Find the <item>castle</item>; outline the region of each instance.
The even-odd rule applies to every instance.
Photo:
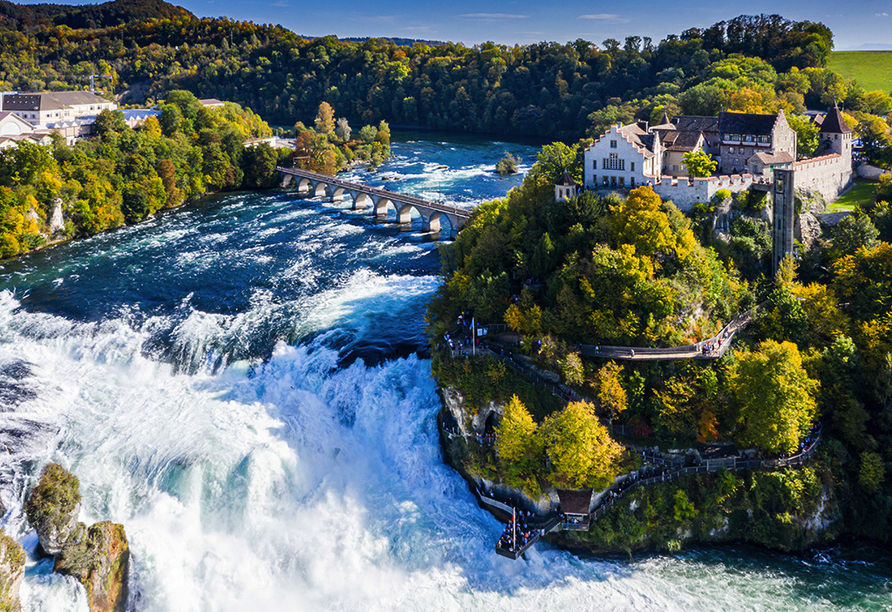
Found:
[[[584,151],[584,186],[589,189],[622,189],[650,185],[664,199],[671,200],[684,211],[697,202],[708,202],[722,188],[734,193],[748,190],[753,184],[770,185],[775,169],[793,170],[794,188],[821,194],[827,202],[834,202],[850,183],[852,172],[852,131],[835,105],[824,117],[818,117],[820,142],[814,157],[796,161],[797,134],[789,125],[782,110],[774,114],[721,112],[718,117],[680,115],[670,120],[665,114],[660,124],[652,126],[644,121],[613,127]],[[708,177],[689,177],[683,161],[684,153],[702,151],[711,155],[718,164],[716,175]]]

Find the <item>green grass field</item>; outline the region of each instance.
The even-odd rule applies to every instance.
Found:
[[[877,182],[867,181],[863,179],[855,179],[853,187],[834,202],[828,206],[827,212],[833,213],[840,212],[851,212],[857,204],[867,204],[874,200]]]
[[[831,70],[840,74],[845,77],[855,79],[867,91],[881,90],[888,95],[892,90],[892,51],[841,51],[831,53],[827,66]]]

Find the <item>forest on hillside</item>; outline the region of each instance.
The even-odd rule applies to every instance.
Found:
[[[165,90],[185,88],[200,96],[231,100],[248,106],[274,124],[288,125],[311,118],[322,101],[329,102],[353,122],[423,125],[438,128],[484,132],[530,134],[576,139],[614,121],[655,114],[663,108],[697,114],[714,113],[720,109],[771,110],[828,104],[834,97],[850,108],[871,109],[868,94],[823,68],[832,47],[832,33],[822,24],[786,20],[779,16],[741,16],[703,30],[691,29],[660,41],[634,36],[625,39],[507,46],[488,43],[472,47],[456,44],[400,46],[384,39],[348,43],[329,36],[306,41],[283,27],[179,14],[172,7],[154,19],[134,19],[123,25],[110,25],[122,11],[92,20],[98,27],[84,27],[83,9],[73,10],[70,17],[41,18],[25,6],[18,17],[5,5],[6,18],[0,20],[0,88],[24,90],[81,88],[90,72],[110,75],[113,92],[131,91],[133,101],[162,98]],[[132,1],[127,14],[141,14]]]

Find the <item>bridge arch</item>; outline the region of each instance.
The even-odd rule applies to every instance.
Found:
[[[330,198],[331,203],[339,202],[343,202],[346,191],[343,187],[335,187],[329,186],[328,190],[331,193]]]
[[[330,197],[332,193],[331,188],[328,184],[322,181],[316,181],[313,185],[312,197]]]
[[[310,180],[306,178],[297,177],[295,181],[298,194],[307,196],[311,195],[315,193],[315,184]]]
[[[403,224],[410,224],[414,227],[417,225],[423,228],[424,222],[423,216],[417,207],[411,204],[404,204],[399,208],[398,223]]]
[[[391,200],[385,197],[379,197],[375,203],[374,211],[376,217],[388,221],[392,220],[395,222],[399,222],[399,210]]]
[[[433,212],[427,220],[427,230],[431,232],[439,232],[446,236],[451,236],[455,230],[452,220],[447,214],[439,212]]]
[[[367,208],[373,204],[371,196],[365,193],[358,191],[349,191],[350,196],[351,195],[353,203],[352,207],[355,211],[355,209],[363,209]]]

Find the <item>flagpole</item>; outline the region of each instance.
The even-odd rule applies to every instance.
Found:
[[[475,317],[472,317],[472,355],[476,357],[476,332]]]
[[[516,551],[517,548],[516,543],[516,508],[512,507],[512,516],[513,534],[512,532],[513,545]]]

